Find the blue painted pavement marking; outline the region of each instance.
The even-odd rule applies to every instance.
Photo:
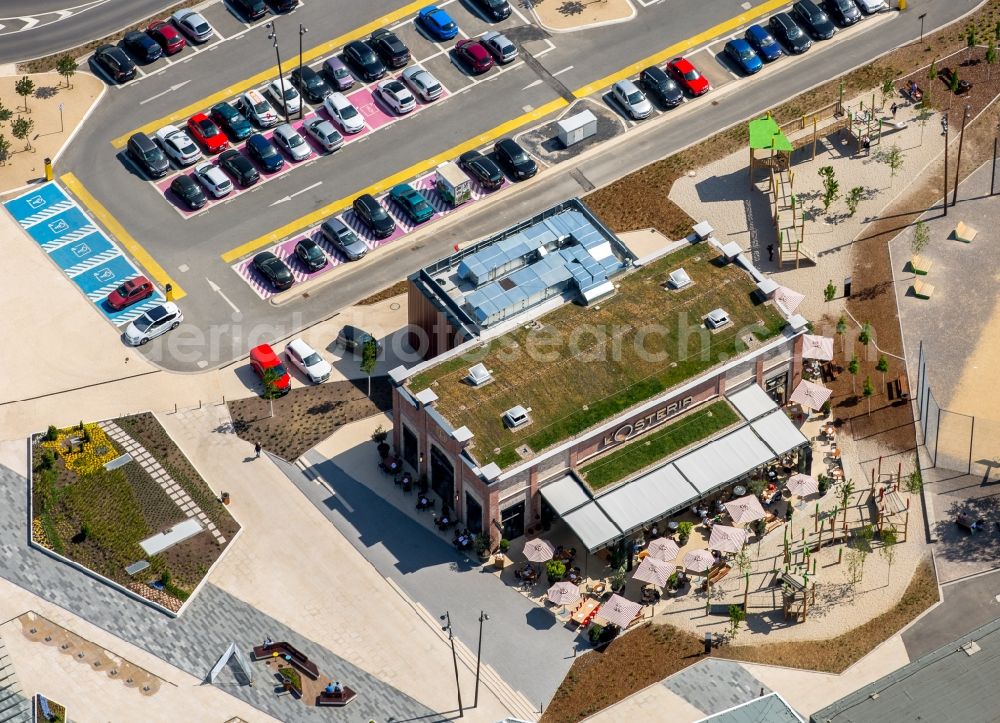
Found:
[[[57,184],[51,183],[27,193],[5,204],[6,208],[16,220],[24,226],[37,222],[37,216],[43,214],[57,203],[69,201],[68,197]]]
[[[104,253],[110,250],[117,251],[103,234],[96,232],[74,242],[65,244],[48,253],[60,268],[66,269],[88,259],[96,254]]]

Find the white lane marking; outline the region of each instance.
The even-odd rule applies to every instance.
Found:
[[[222,299],[226,302],[235,313],[240,313],[239,308],[222,292],[220,287],[214,282],[206,277],[206,279],[212,291],[219,294]]]
[[[192,81],[189,79],[173,85],[165,90],[139,102],[139,105],[143,105],[167,94],[175,91],[179,89],[190,82]]]
[[[286,197],[281,198],[270,204],[271,207],[289,201],[293,198],[320,186],[324,182],[319,181],[294,193],[284,196]]]
[[[553,73],[552,74],[553,77],[557,76],[561,74],[569,71],[573,69],[575,67],[571,65],[567,67]]]
[[[531,88],[535,87],[543,83],[542,79],[538,79],[521,88],[523,92]]]

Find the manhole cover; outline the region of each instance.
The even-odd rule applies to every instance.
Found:
[[[390,310],[395,311],[399,310],[401,305],[397,302],[393,302],[390,306]]]

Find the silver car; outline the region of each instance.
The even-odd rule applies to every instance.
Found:
[[[362,131],[365,127],[364,117],[345,95],[339,92],[333,92],[323,100],[324,107],[333,120],[338,123],[344,132],[348,134],[354,134]]]
[[[294,161],[301,161],[307,158],[312,154],[312,150],[301,135],[289,124],[285,123],[278,126],[274,131],[272,140],[290,155]]]
[[[615,83],[612,89],[612,95],[634,120],[646,119],[652,112],[652,105],[643,92],[630,80],[625,79]]]
[[[172,125],[166,125],[154,134],[166,154],[181,166],[190,165],[203,157],[202,151],[196,146],[184,130]]]
[[[360,238],[346,225],[338,218],[334,217],[328,219],[321,225],[320,230],[322,237],[342,255],[351,261],[360,259],[367,253],[368,248]]]
[[[376,90],[379,98],[397,114],[402,115],[413,111],[416,107],[416,102],[414,96],[404,84],[394,79],[388,79],[382,81],[377,85]]]
[[[182,9],[175,12],[172,16],[174,23],[192,40],[199,43],[207,41],[212,35],[214,31],[203,15],[190,9]]]
[[[403,80],[420,98],[426,102],[430,102],[439,98],[443,92],[443,88],[436,78],[428,71],[419,65],[415,65],[403,71],[401,76]]]
[[[183,315],[174,302],[166,302],[151,309],[128,325],[124,333],[125,341],[132,346],[144,345],[148,341],[177,327],[183,320]]]
[[[229,177],[217,166],[209,161],[198,165],[194,169],[194,174],[197,181],[215,198],[223,198],[233,191],[233,184]]]
[[[485,33],[479,38],[479,42],[491,53],[500,64],[505,64],[511,62],[517,58],[518,54],[517,46],[503,34],[497,31],[490,31]]]
[[[343,136],[336,129],[330,121],[320,118],[314,118],[304,124],[304,128],[307,134],[327,152],[331,152],[336,150],[343,146],[344,142]]]

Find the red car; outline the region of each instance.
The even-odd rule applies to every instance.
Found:
[[[455,46],[455,55],[459,59],[471,70],[473,74],[481,74],[486,72],[493,67],[494,61],[492,56],[483,45],[474,39],[464,39],[457,42]]]
[[[147,29],[147,34],[151,37],[162,47],[165,54],[170,55],[178,53],[185,47],[186,43],[185,39],[174,26],[165,21],[159,20],[150,24]]]
[[[114,311],[119,311],[151,296],[155,290],[153,284],[144,276],[138,276],[125,282],[108,295],[106,304]]]
[[[282,396],[290,391],[290,376],[279,358],[268,344],[262,344],[250,350],[250,362],[254,370],[263,382],[265,370],[274,369],[275,375],[274,385],[278,395]]]
[[[228,139],[215,122],[202,112],[190,117],[187,126],[190,135],[196,140],[210,153],[217,153],[228,148]]]
[[[709,82],[695,67],[690,61],[683,57],[678,57],[671,61],[667,66],[667,70],[682,87],[689,93],[694,96],[700,96],[707,92],[710,88]]]

